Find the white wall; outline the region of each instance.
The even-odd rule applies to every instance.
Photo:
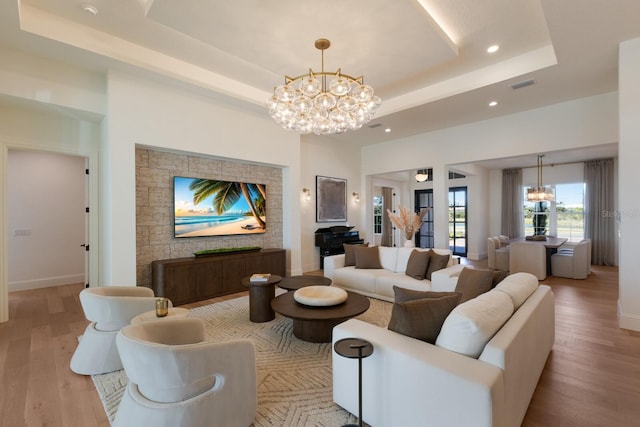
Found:
[[[8,274],[9,291],[39,288],[56,285],[84,282],[85,250],[80,245],[85,242],[85,161],[83,157],[62,155],[38,151],[9,150],[8,159],[7,184]]]
[[[136,276],[135,181],[135,144],[161,149],[165,149],[283,167],[283,187],[284,244],[289,256],[288,267],[292,274],[301,274],[300,220],[300,143],[298,135],[281,129],[266,113],[260,114],[180,89],[142,79],[118,72],[111,72],[108,77],[108,116],[101,156],[102,202],[102,217],[111,222],[105,224],[101,250],[103,254],[103,284],[134,285]]]
[[[640,200],[638,193],[640,150],[640,38],[621,43],[619,54],[619,123],[620,131],[619,154],[619,222],[620,238],[619,255],[620,259],[619,280],[619,311],[621,327],[640,331],[640,264],[638,260],[638,242],[640,242]]]
[[[365,192],[360,182],[360,147],[352,147],[331,138],[321,138],[314,135],[307,135],[302,137],[300,157],[300,181],[298,189],[298,195],[300,199],[301,240],[302,258],[302,270],[306,272],[320,269],[319,249],[315,245],[315,231],[319,228],[341,225],[354,226],[353,231],[358,231],[361,238],[366,240],[368,232],[362,221],[362,212],[370,205],[365,197]],[[316,179],[317,175],[347,179],[347,222],[316,222]],[[310,188],[311,200],[306,200],[302,194],[302,188]],[[360,194],[360,202],[355,201],[351,195],[355,192]]]

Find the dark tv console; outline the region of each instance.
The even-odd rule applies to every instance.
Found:
[[[286,277],[286,251],[282,249],[263,249],[259,251],[227,253],[204,257],[193,257],[158,260],[152,261],[152,288],[156,296],[168,297],[175,306],[247,290],[242,284],[241,279],[255,273],[269,273]]]

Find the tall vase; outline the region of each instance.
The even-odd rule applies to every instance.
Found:
[[[403,247],[409,247],[407,248],[415,247],[415,243],[413,239],[407,239],[404,243]]]

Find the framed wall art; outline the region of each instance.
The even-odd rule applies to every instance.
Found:
[[[316,222],[343,222],[347,221],[347,180],[345,179],[320,176],[316,176]]]

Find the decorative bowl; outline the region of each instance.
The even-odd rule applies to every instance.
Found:
[[[340,288],[332,286],[308,286],[296,290],[294,294],[294,299],[301,304],[311,306],[331,306],[340,304],[347,300],[348,295],[346,291]]]

